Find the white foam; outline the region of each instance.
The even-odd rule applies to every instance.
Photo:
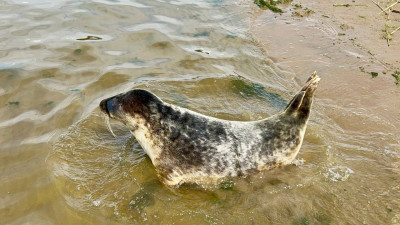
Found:
[[[325,178],[335,182],[342,181],[346,181],[350,176],[350,175],[354,173],[354,171],[347,167],[343,166],[335,166],[337,167],[328,168],[328,170],[327,172],[323,174]]]

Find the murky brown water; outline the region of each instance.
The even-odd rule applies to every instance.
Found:
[[[332,45],[333,39],[325,39],[330,30],[317,27],[314,21],[297,20],[298,24],[284,17],[279,20],[268,14],[254,21],[254,8],[251,2],[235,2],[219,0],[179,1],[105,1],[27,1],[11,0],[0,3],[0,220],[1,224],[269,224],[400,224],[400,149],[399,136],[400,116],[399,89],[388,79],[371,80],[364,74],[355,72],[360,65],[376,69],[382,65],[372,62],[363,52],[351,49],[352,44]],[[117,139],[110,134],[97,107],[101,99],[137,87],[151,90],[166,101],[215,117],[236,120],[256,120],[278,112],[314,69],[322,78],[303,146],[294,165],[241,179],[233,179],[220,187],[203,189],[184,186],[176,190],[167,189],[158,182],[150,161],[130,133],[118,123],[112,123]],[[313,29],[323,30],[319,35],[309,36]],[[253,41],[251,33],[261,42]]]

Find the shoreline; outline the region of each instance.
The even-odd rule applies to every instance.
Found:
[[[306,0],[300,3],[295,1],[285,8],[285,13],[279,14],[260,9],[254,4],[256,10],[255,17],[250,29],[251,34],[263,49],[266,55],[274,61],[282,71],[287,71],[291,79],[296,81],[298,85],[310,74],[315,70],[321,77],[321,87],[317,94],[320,98],[328,99],[339,106],[356,110],[364,109],[367,113],[374,114],[392,125],[387,131],[399,133],[397,129],[400,125],[400,104],[398,100],[400,96],[400,87],[395,84],[395,78],[390,74],[400,70],[400,64],[398,54],[400,50],[400,32],[389,48],[384,39],[377,39],[381,31],[377,29],[368,29],[363,33],[356,33],[362,28],[355,25],[363,19],[355,15],[359,19],[343,22],[345,17],[351,17],[346,14],[348,7],[334,7],[332,2],[324,3]],[[294,4],[301,4],[303,9],[311,9],[315,13],[302,17],[293,16]],[[367,11],[362,12],[378,15],[380,10],[371,1]],[[371,27],[376,27],[380,25],[380,21],[376,21]],[[372,48],[368,48],[370,42],[377,42]],[[370,72],[377,72],[378,76],[373,78]],[[344,31],[346,35],[338,35]],[[346,23],[349,27],[343,28]],[[367,36],[372,33],[376,35]]]
[[[395,81],[391,74],[396,71],[400,71],[400,33],[395,33],[389,47],[384,37],[385,20],[384,16],[379,14],[382,11],[370,1],[353,1],[349,7],[341,6],[334,6],[336,2],[317,0],[303,0],[302,2],[294,1],[290,4],[280,6],[284,9],[284,13],[274,13],[269,10],[263,10],[259,8],[254,4],[253,9],[257,11],[251,30],[254,39],[260,43],[263,49],[273,53],[274,49],[269,49],[273,42],[270,43],[268,39],[277,34],[269,32],[265,32],[267,38],[263,37],[263,34],[259,32],[259,28],[264,29],[269,27],[275,23],[280,23],[284,22],[283,26],[290,26],[295,30],[308,28],[313,36],[317,35],[325,41],[337,46],[338,49],[343,48],[349,48],[353,50],[347,53],[358,58],[361,65],[359,71],[369,74],[372,72],[377,72],[379,77],[383,77],[387,75]],[[400,13],[393,13],[391,20],[393,25],[400,26]],[[289,31],[289,35],[302,35],[306,36],[310,33],[305,33]],[[304,45],[303,43],[295,43],[294,39],[291,44],[299,46]],[[358,9],[362,9],[362,11],[353,12]],[[315,43],[314,46],[318,47],[321,46]],[[400,4],[395,6],[400,9]],[[275,32],[280,30],[276,27]],[[285,33],[281,32],[283,38]]]

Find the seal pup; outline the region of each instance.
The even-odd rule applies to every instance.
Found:
[[[183,183],[193,183],[202,184],[212,182],[217,182],[220,178],[240,176],[246,175],[255,171],[267,170],[291,163],[298,153],[302,143],[309,117],[315,90],[320,79],[315,71],[309,78],[303,88],[296,94],[283,111],[266,119],[246,122],[238,121],[228,121],[203,115],[199,113],[164,102],[155,95],[146,90],[136,89],[102,100],[100,104],[101,111],[105,113],[108,117],[119,121],[127,126],[150,158],[161,181],[168,186],[178,186]]]

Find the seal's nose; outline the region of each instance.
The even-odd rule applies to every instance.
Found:
[[[117,114],[118,111],[120,107],[120,104],[117,98],[115,97],[111,97],[113,98],[106,99],[101,101],[100,103],[100,107],[102,111],[106,113],[111,117],[113,115]]]
[[[107,108],[107,100],[109,99],[105,99],[101,101],[99,106],[101,110],[102,111],[107,114],[109,114]]]

